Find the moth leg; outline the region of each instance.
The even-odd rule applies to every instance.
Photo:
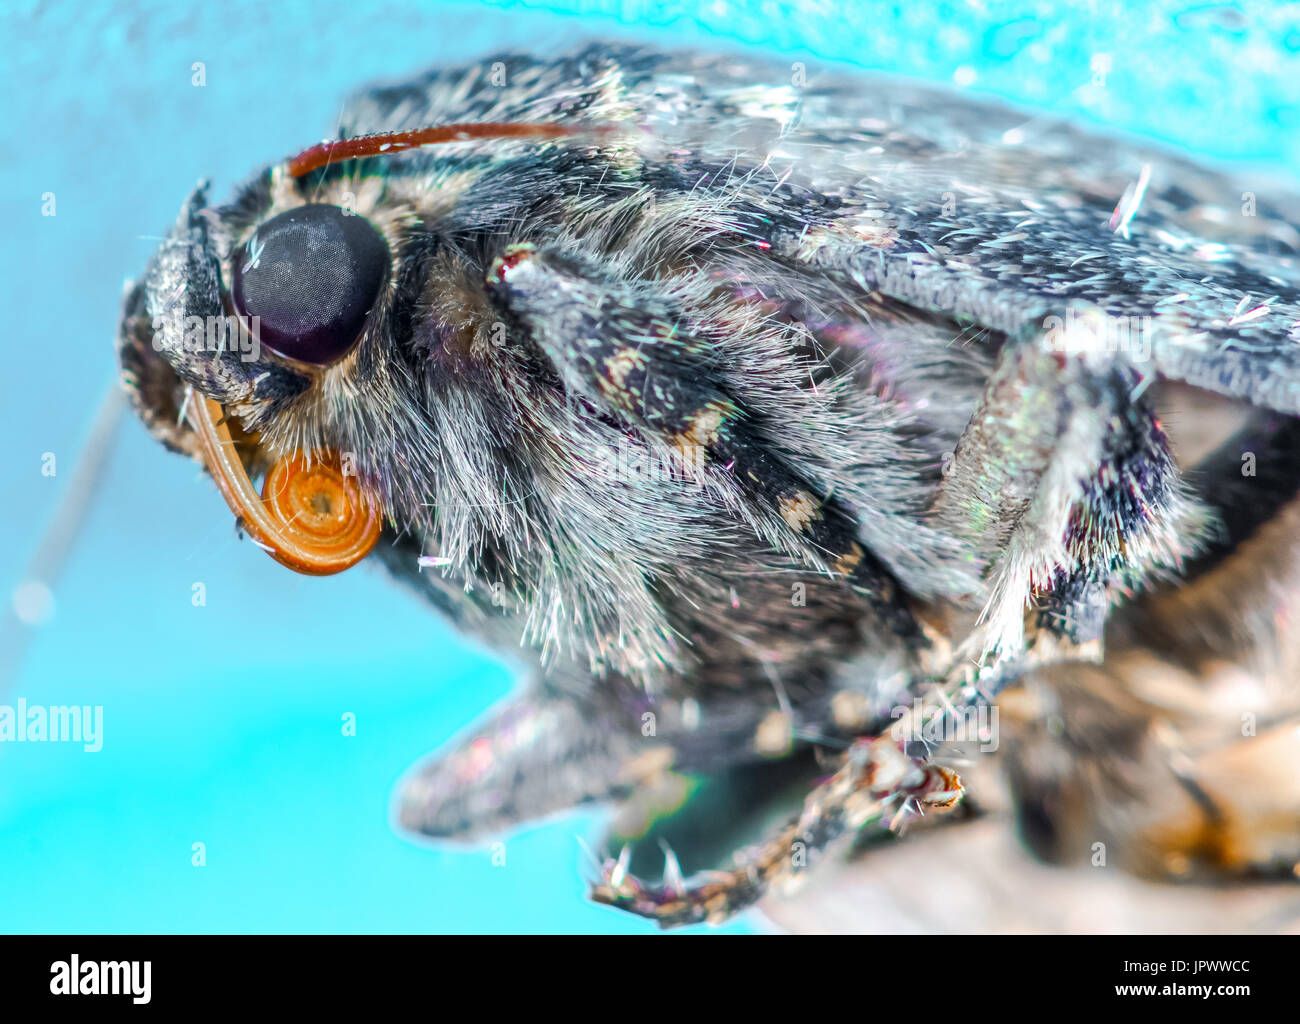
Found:
[[[981,403],[959,443],[932,510],[937,523],[972,543],[986,567],[986,586],[979,626],[972,636],[977,655],[1018,653],[1028,644],[1054,647],[1061,657],[1099,658],[1102,632],[1111,602],[1142,586],[1152,574],[1177,568],[1195,548],[1209,516],[1181,483],[1163,431],[1147,400],[1137,393],[1138,375],[1119,360],[1095,367],[1084,358],[1066,356],[1035,342],[1011,342],[1005,347]],[[1035,606],[1026,632],[1026,608]]]
[[[706,921],[716,923],[757,902],[769,889],[800,874],[817,855],[842,834],[884,814],[892,804],[904,812],[909,801],[940,811],[955,807],[963,791],[956,772],[905,754],[898,743],[886,737],[854,744],[840,770],[809,794],[801,814],[756,850],[736,857],[736,867],[683,880],[674,857],[668,855],[663,883],[651,886],[627,872],[624,857],[605,863],[602,878],[592,889],[591,899],[655,920],[665,928]]]
[[[897,827],[913,813],[944,812],[957,807],[964,791],[958,773],[929,759],[922,738],[960,710],[991,697],[1028,667],[1027,661],[1007,660],[995,668],[975,671],[968,665],[955,666],[943,682],[932,686],[900,719],[878,736],[860,738],[844,753],[834,774],[810,790],[798,815],[757,847],[737,853],[732,867],[682,879],[674,857],[668,856],[663,879],[655,885],[629,874],[626,854],[606,862],[591,892],[591,899],[654,920],[666,928],[702,922],[717,923],[756,903],[771,889],[795,882],[836,839],[875,820]]]

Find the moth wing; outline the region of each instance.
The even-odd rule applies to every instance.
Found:
[[[554,62],[503,53],[464,68],[438,70],[356,94],[341,112],[339,134],[348,136],[459,121],[581,122],[630,127],[621,141],[649,163],[685,153],[692,168],[758,165],[770,181],[834,203],[835,213],[817,225],[774,219],[768,243],[783,255],[909,305],[1015,336],[1074,331],[1063,343],[1123,349],[1134,366],[1292,414],[1300,411],[1300,200],[1277,189],[1277,197],[1161,150],[1080,129],[1054,118],[970,99],[966,95],[864,75],[837,75],[768,62],[690,53],[662,54],[623,45],[600,44]]]
[[[1261,175],[1246,183],[1154,147],[1090,132],[1048,115],[1027,113],[960,94],[866,75],[839,76],[809,69],[801,82],[788,65],[676,54],[664,64],[628,74],[620,85],[646,130],[635,145],[652,160],[686,152],[703,181],[708,167],[757,166],[749,175],[775,198],[783,189],[800,197],[809,216],[772,216],[764,243],[780,255],[920,309],[1019,337],[1074,330],[1066,342],[1120,352],[1136,367],[1295,415],[1300,405],[1300,195]]]

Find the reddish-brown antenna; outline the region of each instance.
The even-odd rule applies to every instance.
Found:
[[[304,151],[289,162],[287,171],[291,177],[300,177],[332,162],[393,153],[422,146],[470,139],[493,138],[550,138],[601,130],[593,127],[569,127],[553,124],[489,123],[465,123],[428,127],[406,131],[376,134],[349,139],[323,142]]]

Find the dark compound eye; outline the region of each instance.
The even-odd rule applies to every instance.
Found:
[[[332,205],[310,204],[287,211],[263,223],[236,260],[231,299],[240,316],[258,317],[258,339],[269,349],[291,359],[322,365],[338,359],[354,345],[378,296],[390,260],[385,238],[364,218]]]

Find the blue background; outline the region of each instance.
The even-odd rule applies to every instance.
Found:
[[[508,837],[505,866],[494,866],[488,849],[425,848],[390,827],[391,793],[403,772],[510,691],[510,668],[465,642],[371,566],[322,581],[293,576],[235,536],[229,511],[195,465],[169,455],[129,416],[122,420],[55,589],[54,616],[39,629],[20,628],[8,611],[0,657],[0,703],[103,704],[105,747],[93,755],[72,744],[0,744],[0,931],[647,931],[645,924],[584,902],[578,835],[599,836],[599,815],[572,815]],[[1206,158],[1249,163],[1262,176],[1296,168],[1300,136],[1300,24],[1295,7],[1171,3],[851,5],[822,3],[392,4],[359,1],[339,4],[9,4],[0,19],[0,86],[9,103],[0,149],[6,359],[0,373],[0,481],[0,590],[7,604],[72,477],[98,404],[117,376],[111,347],[123,280],[139,273],[191,185],[210,176],[219,200],[250,172],[328,134],[343,95],[362,83],[514,47],[552,54],[602,34],[672,45],[755,49],[808,62],[808,76],[842,63],[940,81],[1167,141]],[[192,843],[206,843],[207,867],[191,866]],[[56,193],[57,216],[41,216],[44,192]],[[207,606],[191,605],[193,582],[206,584]],[[1110,55],[1104,83],[1095,82],[1096,54]],[[343,713],[357,715],[358,735],[342,736]],[[191,85],[193,62],[206,64],[206,86]],[[45,452],[57,456],[57,475],[41,475]],[[752,917],[725,930],[762,930]]]

